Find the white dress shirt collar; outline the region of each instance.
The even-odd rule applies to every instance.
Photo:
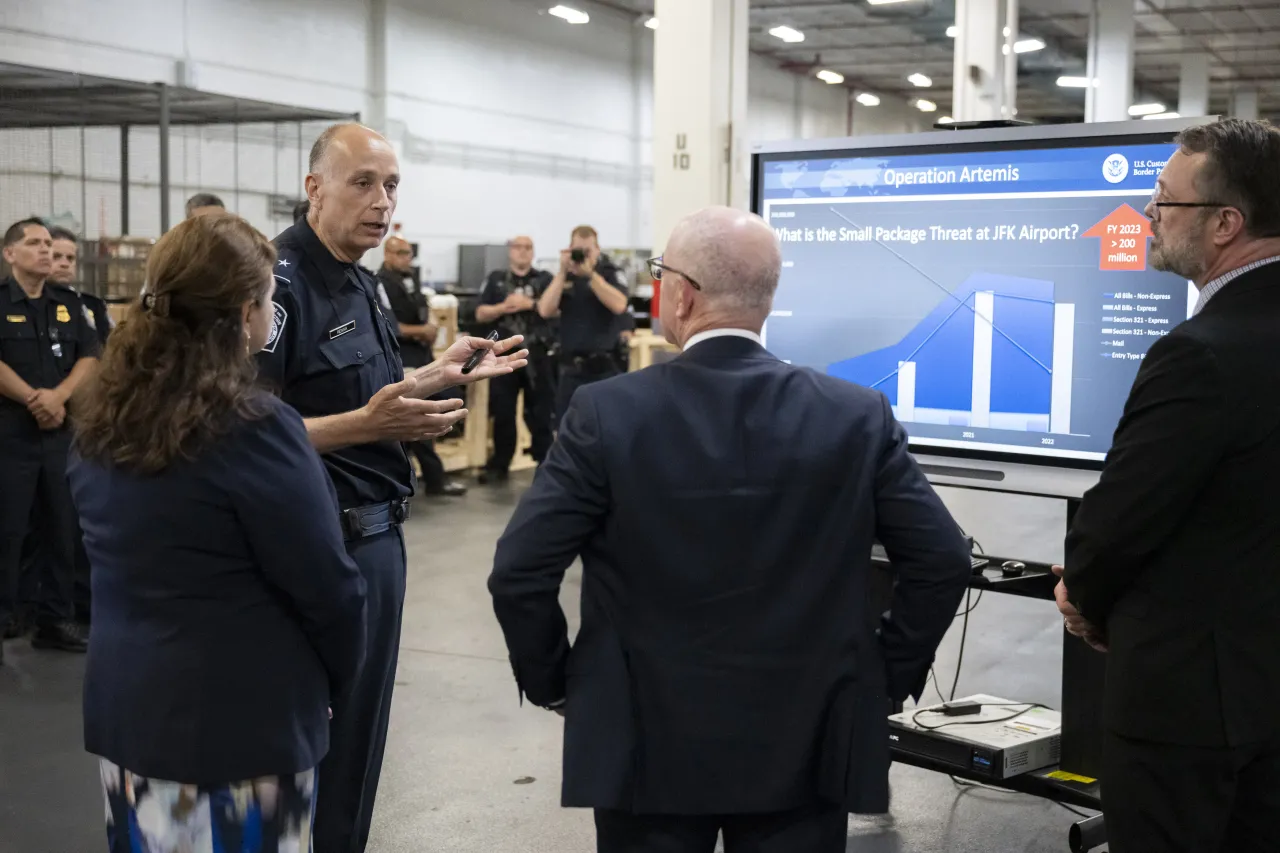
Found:
[[[763,341],[758,333],[746,329],[736,328],[718,328],[697,333],[687,340],[682,351],[687,351],[698,343],[714,338],[731,336],[745,338],[763,346]]]

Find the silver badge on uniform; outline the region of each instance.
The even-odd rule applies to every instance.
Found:
[[[284,307],[279,304],[273,302],[273,313],[271,329],[268,339],[263,349],[264,352],[270,353],[274,353],[280,339],[287,320],[287,313]]]

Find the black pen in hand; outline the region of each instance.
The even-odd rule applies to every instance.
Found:
[[[482,348],[476,348],[461,369],[461,373],[464,375],[470,374],[479,364],[483,359],[489,350]],[[485,338],[490,341],[495,342],[499,341],[499,334],[496,330],[489,333]]]

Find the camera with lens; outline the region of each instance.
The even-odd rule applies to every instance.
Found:
[[[573,248],[570,253],[571,259],[575,264],[581,264],[587,259],[587,250],[580,248]]]

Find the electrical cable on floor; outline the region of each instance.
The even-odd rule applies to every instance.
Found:
[[[963,614],[963,620],[962,633],[956,667],[955,675],[950,692],[950,701],[954,701],[957,689],[963,661],[966,642],[969,616],[973,609],[973,605],[970,602],[972,590],[970,589],[966,591],[966,609]]]

